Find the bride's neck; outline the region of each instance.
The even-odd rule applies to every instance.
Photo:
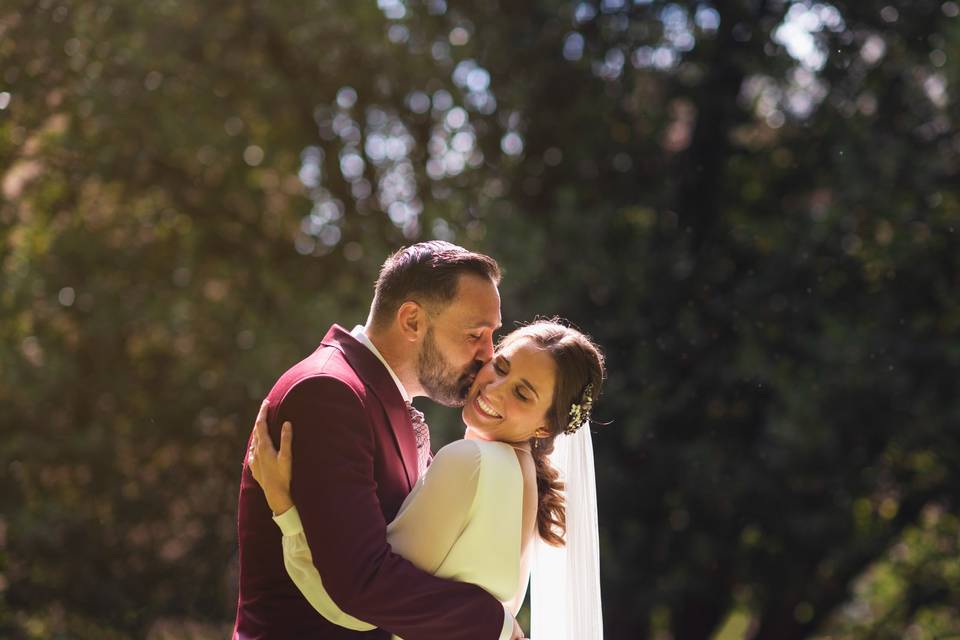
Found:
[[[469,427],[467,427],[464,434],[464,439],[469,440],[489,441],[489,439],[484,437]],[[531,453],[530,443],[526,441],[518,443],[502,441],[497,441],[509,445],[519,451],[523,451],[527,453]]]

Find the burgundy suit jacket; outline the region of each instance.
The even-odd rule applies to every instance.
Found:
[[[418,478],[415,440],[403,397],[386,368],[374,354],[342,328],[334,324],[314,353],[285,372],[270,391],[269,430],[276,446],[279,441],[279,426],[288,419],[293,425],[292,495],[300,514],[314,562],[332,599],[347,613],[381,628],[361,633],[332,624],[313,609],[288,576],[283,563],[280,531],[273,521],[264,495],[244,462],[238,509],[239,562],[239,598],[233,640],[300,639],[332,640],[351,639],[387,640],[392,632],[408,640],[497,640],[504,626],[504,606],[478,586],[436,578],[393,553],[386,539],[386,524],[393,519]]]

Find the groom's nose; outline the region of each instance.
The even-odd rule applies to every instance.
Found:
[[[476,359],[483,363],[490,361],[492,359],[494,350],[492,338],[493,332],[485,332],[484,337],[480,340],[476,356]]]

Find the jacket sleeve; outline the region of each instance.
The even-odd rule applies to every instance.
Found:
[[[282,399],[273,426],[289,420],[294,424],[292,492],[315,565],[331,598],[347,613],[409,640],[497,640],[505,625],[503,606],[492,596],[477,586],[437,578],[419,569],[392,551],[386,539],[386,524],[377,498],[373,455],[377,446],[393,446],[393,442],[377,442],[361,399],[345,382],[332,377],[315,377],[300,382]]]

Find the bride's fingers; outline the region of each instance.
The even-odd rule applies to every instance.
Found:
[[[252,440],[248,453],[248,465],[255,480],[259,483],[260,469],[260,460],[256,452],[255,441]]]
[[[258,425],[267,423],[267,418],[269,406],[269,401],[265,398],[261,403],[254,424],[255,430]]]
[[[292,444],[292,424],[288,421],[283,423],[281,432],[280,449],[278,456],[281,460],[287,461],[292,458],[292,452],[291,448]]]
[[[264,399],[261,404],[256,417],[248,454],[248,458],[251,465],[254,463],[261,438],[260,434],[266,431],[266,425],[267,413],[269,406],[269,400]]]
[[[276,456],[277,453],[273,446],[265,421],[258,420],[255,426],[254,433],[256,440],[255,447],[259,456]]]

